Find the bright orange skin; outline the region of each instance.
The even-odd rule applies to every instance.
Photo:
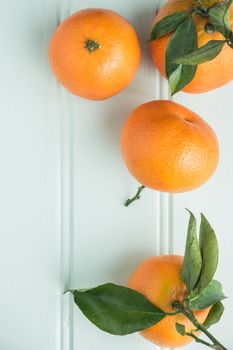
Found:
[[[198,187],[207,181],[212,175],[217,167],[219,156],[219,151],[218,142],[215,133],[207,123],[192,111],[177,103],[165,100],[148,102],[140,106],[133,111],[124,125],[121,138],[121,148],[124,160],[131,174],[142,184],[148,187],[164,192],[184,192]]]
[[[49,56],[52,68],[59,81],[71,92],[76,95],[89,99],[96,100],[100,100],[108,98],[118,93],[123,89],[128,86],[133,79],[139,66],[141,57],[141,51],[138,37],[136,32],[132,25],[124,18],[113,11],[101,9],[86,9],[76,13],[68,18],[58,26],[52,38],[49,50]],[[101,46],[91,53],[85,46],[87,40],[96,40]]]
[[[233,80],[233,67],[232,63],[233,59],[233,49],[226,44],[221,52],[214,60],[198,65],[197,71],[193,81],[182,90],[189,93],[203,93],[215,89],[224,85]],[[165,59],[166,49],[172,36],[172,33],[152,42],[151,45],[151,51],[153,62],[163,76],[166,77],[165,64]],[[160,10],[158,14],[155,18],[153,24],[165,17],[174,13],[177,12],[187,11],[195,1],[193,0],[169,0]],[[206,33],[204,28],[208,20],[198,15],[194,17],[196,23],[198,34],[198,46],[201,47],[211,40],[224,40],[224,37],[218,32],[211,34]],[[203,1],[208,8],[219,2],[223,0],[207,0]],[[231,11],[231,17],[232,29],[233,27],[233,8]]]
[[[154,304],[166,312],[175,312],[175,311],[172,305],[175,301],[182,301],[187,295],[187,290],[181,279],[181,272],[183,260],[183,257],[174,255],[163,255],[165,256],[152,257],[142,262],[137,268],[130,279],[128,285],[131,288],[136,290],[144,295]],[[189,320],[183,315],[179,314],[174,316],[167,316],[157,324],[142,332],[141,333],[144,337],[159,346],[173,348],[180,347],[192,342],[192,338],[186,336],[182,336],[177,333],[175,326],[177,322],[185,325],[186,331],[190,331],[195,328]],[[194,313],[199,322],[203,323],[208,315],[209,309],[210,308],[199,311],[195,309]]]

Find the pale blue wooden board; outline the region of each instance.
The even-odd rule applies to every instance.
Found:
[[[216,175],[203,187],[193,192],[173,197],[146,190],[141,201],[126,210],[122,204],[126,197],[134,193],[137,183],[128,173],[121,158],[119,147],[119,136],[124,121],[132,109],[149,100],[169,97],[167,84],[154,69],[147,49],[143,48],[143,61],[135,80],[125,91],[110,100],[101,102],[90,102],[71,95],[60,86],[50,71],[47,55],[49,40],[58,22],[77,10],[87,7],[102,7],[113,9],[128,18],[135,26],[143,43],[147,40],[152,18],[160,2],[152,1],[118,1],[94,0],[86,2],[80,1],[51,0],[33,1],[24,0],[13,4],[4,3],[0,14],[1,70],[1,119],[0,138],[1,180],[0,184],[1,202],[1,238],[0,253],[1,279],[1,304],[0,323],[2,331],[0,335],[0,348],[6,350],[75,350],[107,349],[148,350],[158,348],[137,335],[125,337],[114,337],[101,332],[88,322],[74,305],[68,295],[62,296],[64,290],[71,287],[88,287],[108,281],[125,284],[132,271],[140,260],[150,255],[173,252],[182,254],[188,219],[183,207],[188,207],[197,213],[201,210],[206,213],[219,235],[221,257],[218,275],[224,285],[228,296],[233,297],[232,279],[228,277],[230,269],[232,240],[231,229],[231,198],[233,193],[232,180],[232,133],[233,123],[231,113],[232,84],[211,93],[199,96],[180,94],[175,99],[202,115],[213,126],[219,137],[221,149],[221,161]],[[226,313],[221,325],[215,328],[217,334],[231,349],[231,315],[233,311],[233,304],[230,298],[226,303]],[[200,349],[198,345],[190,345],[188,349]]]

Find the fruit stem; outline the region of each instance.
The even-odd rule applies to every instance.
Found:
[[[198,5],[199,6],[194,6],[194,8],[195,12],[199,14],[204,17],[208,17],[208,11],[207,7],[203,4],[201,0],[196,0],[196,2]]]
[[[209,10],[207,8],[201,0],[196,0],[196,1],[201,8],[202,10],[207,12]]]
[[[101,48],[101,45],[95,40],[87,39],[85,43],[85,48],[87,48],[89,52],[90,53],[94,52],[96,49]]]
[[[206,335],[213,343],[214,344],[205,344],[206,345],[213,348],[213,349],[220,350],[228,350],[207,330],[203,324],[199,323],[195,316],[193,312],[187,304],[186,301],[184,304],[178,301],[173,304],[174,309],[181,312],[182,313],[192,322],[195,327]],[[193,335],[187,334],[193,337],[197,342],[197,337],[192,334]],[[202,342],[204,345],[203,341],[199,338],[198,337],[198,342]]]
[[[143,185],[139,186],[137,192],[134,197],[130,198],[127,199],[124,205],[127,207],[133,202],[140,199],[141,195],[140,197],[141,192],[146,188],[144,187],[146,186]]]
[[[200,343],[207,346],[208,347],[213,348],[211,349],[216,349],[215,345],[209,343],[201,339],[194,334],[190,332],[186,332],[185,335],[192,337],[197,343]]]

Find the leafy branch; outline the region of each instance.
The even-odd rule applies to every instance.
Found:
[[[195,341],[202,344],[217,350],[227,350],[213,335],[209,332],[203,324],[199,323],[195,316],[194,315],[193,311],[187,306],[187,307],[182,303],[178,302],[173,306],[176,310],[181,312],[184,316],[188,318],[196,328],[195,331],[200,331],[206,335],[212,342],[213,343],[208,343],[195,335],[194,332],[186,332],[184,326],[180,324],[176,324],[176,328],[179,334],[183,336],[187,335],[195,339]]]
[[[196,342],[216,350],[227,350],[208,330],[211,326],[219,321],[224,312],[224,308],[222,302],[226,297],[223,293],[221,284],[217,281],[213,279],[218,263],[218,245],[216,236],[213,229],[203,214],[201,216],[199,239],[197,237],[197,226],[196,219],[190,211],[190,216],[185,251],[185,255],[181,273],[181,277],[187,288],[188,294],[183,301],[175,301],[172,305],[174,311],[168,313],[163,310],[152,303],[142,294],[132,289],[110,283],[104,284],[92,289],[70,290],[74,298],[74,302],[88,319],[96,326],[102,330],[111,334],[118,335],[125,335],[144,330],[158,323],[166,317],[176,317],[177,314],[183,314],[186,318],[190,320],[194,327],[192,331],[186,331],[185,326],[176,322],[176,330],[182,336],[188,336],[194,339]],[[211,307],[205,322],[202,325],[198,320],[195,315],[196,310],[201,310],[209,308]],[[209,342],[204,340],[195,334],[200,330],[209,340]]]
[[[163,18],[154,25],[150,37],[149,42],[156,40],[162,36],[173,33],[166,50],[166,73],[170,86],[172,95],[181,90],[194,79],[198,65],[205,63],[214,59],[219,55],[226,44],[233,48],[233,33],[231,28],[230,15],[230,10],[233,0],[229,0],[218,3],[212,7],[208,8],[203,4],[201,0],[197,0],[188,12],[178,12]],[[220,32],[225,38],[225,40],[212,40],[202,47],[198,47],[197,29],[194,19],[195,16],[201,16],[209,20],[205,27],[205,31],[209,33]]]
[[[199,239],[197,239],[196,226],[196,221],[194,216],[190,211],[190,217],[186,245],[184,262],[181,274],[184,282],[189,292],[188,297],[182,302],[176,301],[173,306],[175,310],[179,311],[191,321],[195,327],[195,331],[198,330],[205,334],[210,340],[213,343],[208,343],[195,335],[194,332],[186,332],[184,325],[178,324],[176,328],[180,335],[187,335],[193,338],[197,342],[212,348],[220,350],[227,350],[207,329],[212,325],[218,322],[223,314],[224,308],[221,301],[226,298],[222,291],[222,286],[218,281],[212,280],[216,271],[218,263],[218,254],[219,256],[217,239],[213,229],[203,214],[201,216],[201,221]],[[194,314],[193,309],[201,310],[213,305],[204,324],[199,323]]]

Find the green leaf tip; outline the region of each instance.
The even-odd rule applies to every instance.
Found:
[[[203,325],[204,325],[206,329],[210,328],[213,325],[217,323],[218,323],[222,316],[224,312],[224,307],[222,303],[223,302],[219,302],[212,306],[205,321]]]
[[[215,280],[212,280],[204,290],[196,297],[192,300],[191,298],[190,302],[190,306],[191,308],[201,310],[216,304],[217,303],[227,298],[226,297],[223,293],[221,283]]]
[[[185,336],[186,332],[185,330],[185,326],[183,324],[177,323],[176,323],[176,329],[178,333],[182,336]]]
[[[220,282],[212,281],[217,268],[219,255],[218,244],[215,232],[204,215],[205,214],[201,214],[201,219],[199,237],[199,242],[197,236],[197,225],[195,217],[190,210],[186,209],[190,215],[186,242],[184,258],[181,274],[182,279],[186,286],[189,293],[189,298],[193,298],[196,299],[202,292],[211,291],[208,288],[212,287],[212,292],[215,288],[215,292],[219,292],[220,299],[213,301],[211,305],[223,299],[223,294],[220,293],[221,289]]]
[[[196,286],[195,291],[199,294],[205,289],[212,280],[216,271],[218,264],[219,253],[218,244],[215,232],[204,215],[205,214],[201,214],[201,222],[200,227],[199,242],[201,251],[202,261],[202,267],[200,277]]]
[[[179,57],[188,54],[193,51],[197,49],[197,32],[196,25],[192,16],[190,16],[182,22],[178,27],[174,33],[167,47],[166,52],[166,73],[169,83],[172,95],[183,89],[187,85],[192,81],[195,75],[197,67],[179,64],[174,63],[174,60]]]
[[[202,262],[201,253],[197,237],[196,228],[196,221],[195,217],[192,212],[187,209],[190,215],[186,243],[184,260],[181,273],[182,279],[188,289],[189,293],[193,291],[196,285],[199,278],[202,266]]]
[[[196,66],[196,65],[205,63],[212,60],[217,56],[219,55],[223,48],[226,42],[226,40],[211,40],[205,45],[195,50],[188,54],[179,57],[173,60],[174,63],[187,65]]]
[[[85,316],[96,326],[100,329],[111,334],[118,335],[126,335],[146,329],[159,322],[166,316],[165,312],[150,302],[145,296],[134,290],[129,288],[116,285],[108,282],[107,284],[101,285],[95,288],[82,291],[78,290],[74,291],[74,300],[76,304]]]
[[[67,290],[63,292],[63,295],[65,295],[69,293],[73,294],[73,290]]]
[[[148,42],[154,41],[162,36],[166,35],[177,29],[178,26],[188,17],[188,13],[186,12],[177,12],[173,14],[165,17],[156,23],[153,28],[149,39]]]

